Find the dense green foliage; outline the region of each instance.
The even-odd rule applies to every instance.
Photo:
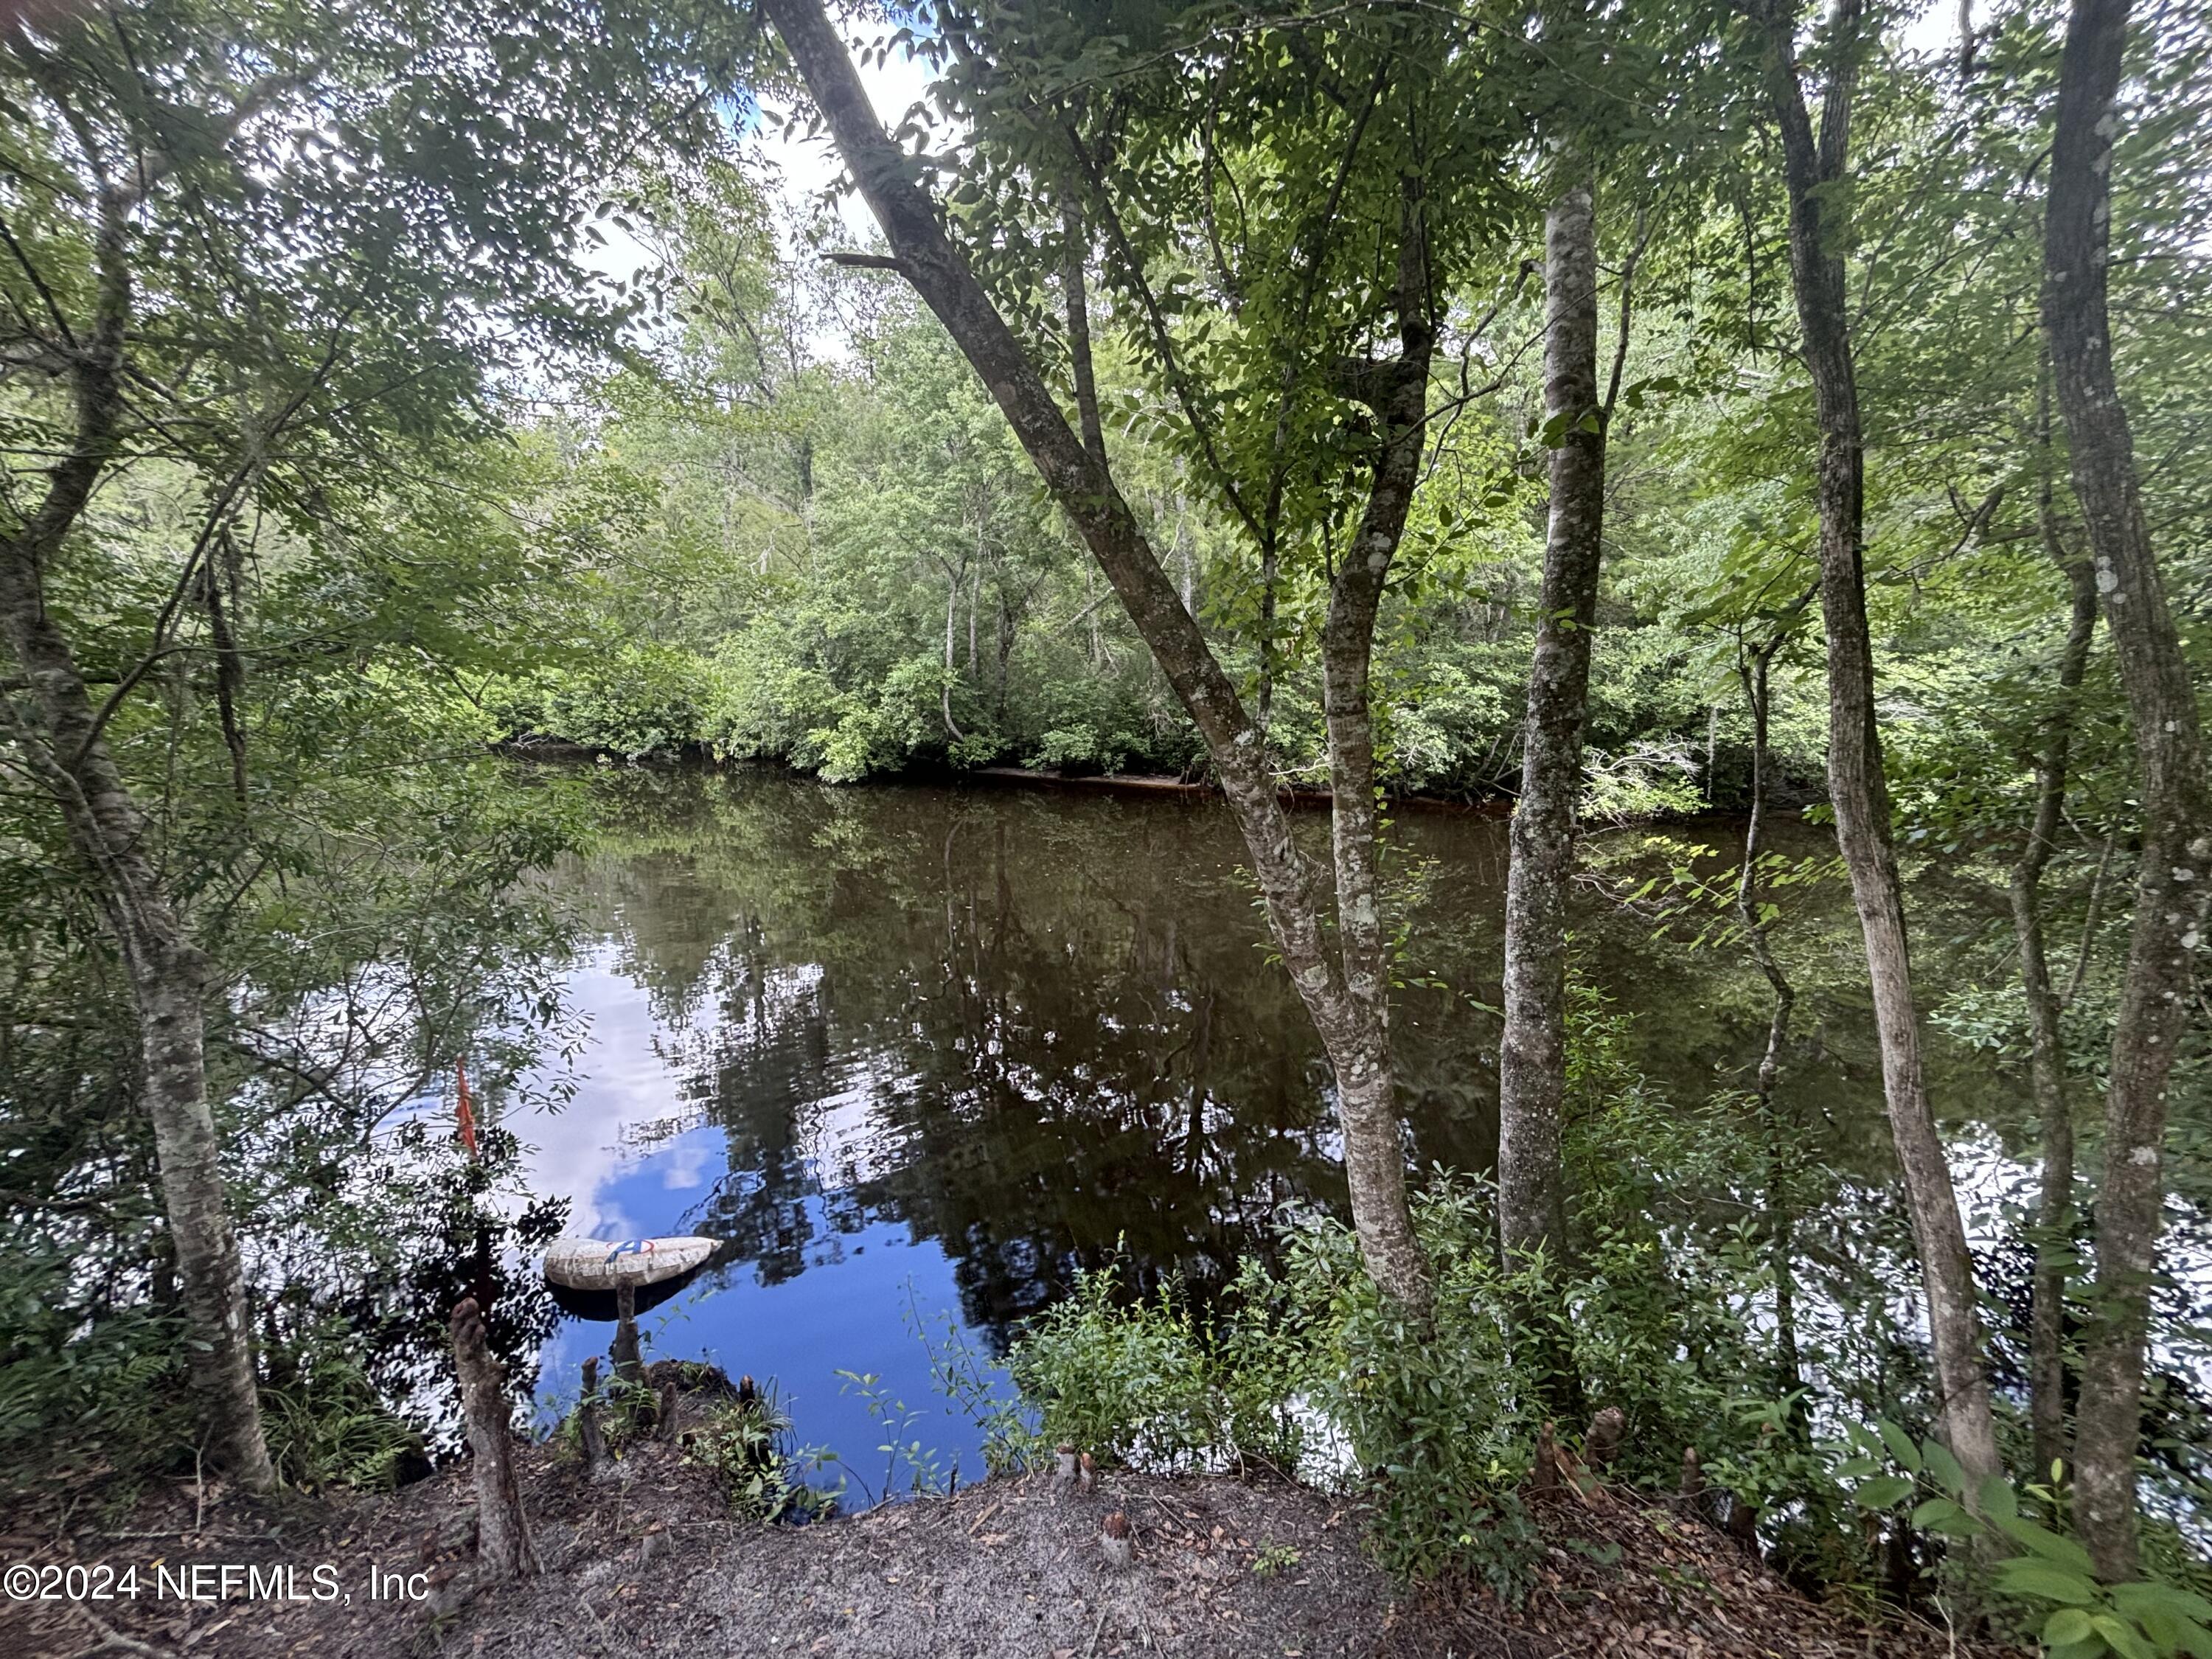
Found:
[[[562,1224],[561,1203],[525,1188],[526,1109],[559,1104],[544,1061],[579,1040],[557,982],[570,923],[530,875],[629,825],[570,776],[520,775],[487,751],[580,746],[605,758],[777,763],[830,785],[1022,768],[1194,779],[1206,752],[1090,554],[1050,500],[984,386],[881,253],[799,198],[752,146],[789,90],[749,8],[372,3],[324,15],[282,6],[134,0],[82,17],[0,21],[0,515],[12,547],[74,455],[99,477],[34,574],[98,705],[97,734],[149,824],[143,853],[210,966],[203,997],[210,1098],[246,1278],[270,1449],[287,1483],[389,1484],[448,1447],[444,1310],[495,1287],[492,1342],[525,1388],[555,1316],[507,1272]],[[893,18],[942,76],[925,122],[945,218],[1056,392],[1072,404],[1061,185],[1079,170],[1127,212],[1089,271],[1104,443],[1145,533],[1239,690],[1265,711],[1266,751],[1286,786],[1326,777],[1320,632],[1375,435],[1341,386],[1386,326],[1390,274],[1376,255],[1417,181],[1435,227],[1437,413],[1375,642],[1376,744],[1387,793],[1465,798],[1508,791],[1545,553],[1542,198],[1559,106],[1587,97],[1606,288],[1609,492],[1583,811],[1593,828],[1744,805],[1750,787],[1747,657],[1775,644],[1771,805],[1816,801],[1827,727],[1814,586],[1810,397],[1789,289],[1784,204],[1746,18],[1664,6],[1583,55],[1514,15],[1445,5],[1373,21],[1328,5],[931,9]],[[1842,1432],[1881,1419],[1916,1448],[1936,1419],[1901,1264],[1912,1248],[1877,1152],[1836,1169],[1802,1150],[1821,1102],[1785,1069],[1781,1095],[1669,1097],[1630,1062],[1626,1026],[1593,992],[1576,1012],[1567,1259],[1507,1271],[1477,1170],[1433,1173],[1415,1208],[1435,1316],[1417,1331],[1363,1271],[1304,1154],[1256,1142],[1231,1174],[1255,1207],[1298,1201],[1262,1252],[1200,1264],[1218,1195],[1195,1173],[1152,1206],[1165,1242],[1143,1285],[1057,1261],[1032,1282],[990,1282],[993,1313],[1028,1325],[1010,1368],[1039,1414],[1017,1450],[1066,1439],[1164,1468],[1241,1461],[1340,1483],[1369,1499],[1394,1568],[1525,1578],[1517,1493],[1559,1399],[1620,1409],[1620,1479],[1671,1484],[1700,1450],[1722,1504],[1802,1583],[1911,1602],[1964,1493],[1875,1504]],[[2102,634],[2077,691],[2056,668],[2068,616],[2064,562],[2081,556],[2038,326],[2042,170],[2062,21],[2042,0],[1996,8],[1970,58],[1911,51],[1886,9],[1881,72],[1864,78],[1847,254],[1866,411],[1868,568],[1882,734],[1915,906],[1943,967],[1926,1018],[1990,1068],[2017,1073],[2029,1043],[2006,889],[2028,832],[2039,744],[2074,723],[2063,828],[2042,878],[2079,1097],[2102,1086],[2140,844],[2126,702]],[[203,1435],[114,905],[32,713],[38,687],[0,659],[0,1445],[14,1474],[182,1470]],[[2212,35],[2185,7],[2142,22],[2117,156],[2112,345],[2181,641],[2200,685],[2212,679]],[[921,842],[847,861],[833,808],[804,822],[719,821],[721,858],[771,853],[815,884],[766,905],[888,1030],[929,1034],[932,1128],[1018,1062],[1050,1080],[1021,1098],[1109,1146],[1158,1128],[1110,1118],[1034,1048],[1000,1034],[989,1060],[967,989],[911,989],[917,963],[983,948],[974,915],[882,940],[838,915],[838,883],[889,891]],[[2172,1076],[2169,1241],[2158,1288],[2149,1566],[2195,1591],[2211,1509],[2202,1262],[2212,1241],[2212,1120],[2202,989]],[[1471,1146],[1453,1115],[1495,1044],[1490,941],[1439,938],[1424,900],[1453,878],[1394,830],[1382,896],[1395,931],[1403,1091],[1419,1097],[1415,1146]],[[1740,975],[1758,1004],[1723,827],[1672,844],[1585,842],[1583,875],[1623,927]],[[2029,1260],[2039,1240],[2025,1145],[1946,1125],[1980,1164],[2021,1184],[1981,1194],[2002,1432],[2039,1534],[2066,1548],[2063,1484],[2026,1467]],[[1756,870],[1769,922],[1808,1005],[1857,997],[1863,967],[1839,904],[1816,924],[1799,900],[1836,878],[1824,851],[1771,854]],[[694,1447],[746,1513],[805,1508],[773,1407],[716,1415]],[[2197,1613],[2111,1584],[2043,1626],[2058,1650],[2124,1652]],[[735,1126],[732,1157],[783,1160],[708,1218],[752,1244],[791,1194],[787,1125]],[[1154,994],[1135,968],[1036,1031],[1116,1019]],[[1244,1082],[1285,1047],[1273,1016],[1220,1015]],[[118,362],[113,430],[93,430],[79,381],[107,337]],[[464,1060],[478,1092],[481,1145],[445,1131]],[[1064,941],[995,939],[1041,987]],[[1036,112],[1073,89],[1092,100],[1065,135]],[[1041,838],[1036,857],[1079,869],[1085,849]],[[1166,1075],[1135,1036],[1111,1058]]]
[[[477,758],[495,730],[460,690],[524,635],[538,593],[577,576],[576,540],[601,522],[502,510],[539,487],[494,404],[511,377],[612,344],[641,302],[577,263],[576,228],[632,161],[697,130],[698,79],[729,60],[709,25],[617,12],[380,8],[329,15],[160,3],[91,25],[58,14],[47,34],[9,20],[0,56],[7,263],[0,514],[18,559],[78,450],[101,483],[36,576],[100,710],[96,734],[159,842],[143,848],[209,962],[205,1066],[233,1219],[249,1242],[255,1321],[281,1473],[306,1484],[393,1473],[398,1401],[436,1401],[455,1246],[489,1255],[550,1237],[559,1213],[511,1190],[518,1143],[494,1129],[478,1162],[425,1139],[411,1115],[464,1054],[495,1103],[562,1018],[545,975],[546,915],[514,881],[574,839],[556,790],[520,796]],[[57,810],[31,685],[0,664],[0,1252],[9,1287],[0,1423],[15,1477],[95,1456],[122,1468],[190,1466],[201,1431],[177,1392],[187,1334],[148,1121],[130,975],[102,883]],[[112,337],[129,390],[105,432],[66,377]],[[495,1345],[526,1362],[550,1322],[543,1297],[519,1291],[491,1318]]]

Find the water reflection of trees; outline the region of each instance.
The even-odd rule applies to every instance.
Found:
[[[1135,1281],[1218,1282],[1268,1238],[1265,1220],[1282,1203],[1342,1203],[1324,1065],[1281,969],[1269,960],[1232,830],[1204,805],[909,787],[836,790],[768,777],[636,776],[610,785],[608,848],[573,877],[622,974],[647,991],[664,1060],[684,1082],[684,1106],[726,1131],[730,1166],[685,1224],[724,1240],[768,1282],[787,1279],[871,1223],[896,1220],[945,1249],[971,1322],[997,1331],[1059,1296],[1077,1270],[1125,1248]],[[1424,819],[1400,826],[1395,881],[1407,911],[1407,979],[1396,1013],[1412,1153],[1419,1163],[1485,1169],[1495,1150],[1494,1029],[1474,1005],[1494,1000],[1504,826],[1491,821]],[[1594,902],[1582,918],[1583,959],[1644,1022],[1648,1060],[1703,1097],[1763,1018],[1755,989],[1731,964],[1656,945],[1643,921]],[[1844,995],[1800,1085],[1828,1153],[1883,1179],[1883,1145],[1851,1059],[1858,1022]]]

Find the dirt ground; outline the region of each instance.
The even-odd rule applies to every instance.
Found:
[[[522,1488],[543,1571],[517,1583],[478,1586],[472,1565],[473,1486],[465,1468],[382,1496],[305,1499],[251,1510],[185,1483],[153,1496],[120,1531],[51,1511],[0,1536],[0,1561],[58,1569],[66,1595],[70,1565],[139,1569],[137,1595],[11,1602],[0,1608],[0,1656],[59,1659],[115,1653],[234,1659],[428,1659],[445,1656],[600,1659],[605,1656],[849,1656],[867,1659],[1091,1659],[1152,1654],[1188,1659],[1570,1659],[1686,1656],[1698,1659],[1915,1659],[1993,1653],[1919,1626],[1865,1626],[1798,1595],[1705,1522],[1632,1493],[1569,1491],[1540,1507],[1549,1551],[1536,1590],[1510,1610],[1485,1595],[1396,1586],[1363,1555],[1357,1510],[1281,1481],[1155,1479],[1111,1471],[1089,1495],[1066,1491],[1045,1474],[1010,1479],[802,1528],[760,1526],[729,1516],[714,1480],[665,1443],[635,1443],[596,1480],[546,1447],[519,1448]],[[1104,1559],[1101,1525],[1115,1510],[1131,1522],[1134,1559],[1119,1570]]]

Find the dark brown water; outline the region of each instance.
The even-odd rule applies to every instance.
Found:
[[[867,1372],[927,1420],[911,1431],[950,1455],[971,1453],[975,1437],[932,1398],[929,1352],[914,1327],[988,1354],[1028,1316],[1118,1252],[1133,1282],[1218,1283],[1267,1240],[1277,1206],[1343,1201],[1327,1073],[1304,1011],[1269,952],[1237,832],[1218,804],[999,787],[827,787],[774,774],[636,771],[596,785],[601,848],[549,877],[577,916],[567,994],[591,1021],[567,1111],[520,1123],[538,1188],[573,1200],[573,1231],[603,1237],[697,1231],[728,1242],[722,1265],[653,1319],[658,1349],[780,1379],[805,1437],[863,1449],[884,1437],[844,1370]],[[1493,1157],[1504,823],[1458,814],[1405,816],[1391,830],[1388,906],[1403,933],[1395,1029],[1410,1164],[1481,1171]],[[1686,1108],[1742,1082],[1765,1036],[1765,993],[1739,946],[1687,949],[1694,925],[1655,939],[1653,914],[1622,901],[1677,857],[1637,832],[1597,834],[1576,911],[1577,969],[1627,1015],[1636,1058]],[[1805,994],[1785,1086],[1808,1146],[1849,1181],[1886,1181],[1886,1139],[1847,892],[1837,878],[1790,892],[1782,941]],[[1990,1064],[1938,1045],[1936,1085],[1953,1112],[1981,1115],[1996,1092]],[[558,1390],[605,1328],[572,1324],[546,1353],[545,1387]],[[1718,821],[1670,834],[1721,849],[1701,867],[1720,873],[1740,827]],[[1801,830],[1792,849],[1817,854],[1824,838]],[[1326,817],[1299,820],[1321,847]]]

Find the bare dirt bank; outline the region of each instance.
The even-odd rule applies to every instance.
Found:
[[[763,1527],[730,1516],[715,1481],[669,1444],[643,1442],[595,1481],[545,1446],[522,1449],[520,1474],[544,1571],[518,1583],[476,1586],[471,1562],[473,1487],[463,1468],[384,1496],[293,1499],[270,1510],[202,1498],[190,1481],[155,1493],[117,1531],[51,1511],[0,1540],[9,1560],[167,1570],[234,1564],[293,1568],[300,1601],[241,1595],[198,1602],[155,1597],[14,1604],[0,1613],[0,1653],[62,1659],[104,1653],[263,1659],[307,1655],[389,1659],[430,1656],[851,1656],[857,1659],[1080,1659],[1153,1654],[1202,1659],[1428,1656],[1486,1659],[1705,1656],[1711,1659],[1906,1659],[1993,1652],[1917,1626],[1867,1626],[1802,1598],[1715,1530],[1663,1502],[1609,1491],[1547,1499],[1540,1510],[1549,1551],[1539,1585],[1521,1607],[1507,1608],[1483,1592],[1398,1586],[1364,1556],[1357,1509],[1279,1480],[1166,1480],[1109,1472],[1096,1494],[1071,1494],[1044,1475],[1012,1478],[805,1528]],[[1117,1510],[1133,1523],[1133,1563],[1116,1571],[1103,1557],[1102,1522]],[[371,1599],[371,1566],[428,1594]],[[331,1566],[343,1594],[317,1601],[313,1569]]]

